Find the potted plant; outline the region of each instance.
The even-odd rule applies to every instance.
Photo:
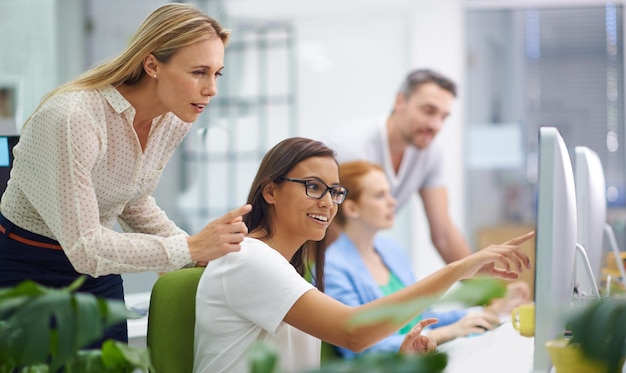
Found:
[[[585,372],[614,373],[621,372],[626,354],[626,298],[604,298],[574,311],[568,318],[568,327],[571,337],[548,342],[547,347],[557,372]]]
[[[81,350],[87,345],[100,338],[106,328],[129,318],[140,316],[128,310],[123,302],[107,300],[88,294],[75,292],[85,280],[84,275],[66,288],[58,289],[45,287],[30,281],[25,281],[15,287],[0,289],[0,373],[27,372],[57,372],[60,368],[65,372],[132,372],[138,369],[145,372],[152,369],[148,350],[134,347],[109,340],[105,342],[100,350]]]

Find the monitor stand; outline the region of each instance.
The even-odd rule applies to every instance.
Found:
[[[576,253],[577,253],[576,257],[577,263],[581,264],[585,271],[587,279],[591,288],[592,296],[600,300],[600,295],[596,280],[591,267],[585,248],[581,245],[577,243],[576,246]],[[582,293],[577,295],[582,296]]]
[[[616,240],[614,232],[611,226],[607,223],[604,228],[604,232],[607,239],[610,247],[614,255],[617,267],[620,273],[620,281],[626,288],[626,272],[624,266]],[[607,288],[610,294],[610,278],[607,282]]]

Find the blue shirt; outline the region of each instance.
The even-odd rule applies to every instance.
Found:
[[[375,300],[384,296],[380,286],[370,273],[357,249],[347,236],[343,233],[327,248],[324,273],[325,293],[349,306],[358,306]],[[407,253],[400,245],[390,238],[378,234],[374,241],[374,247],[385,265],[400,281],[403,285],[407,286],[416,282]],[[436,317],[440,322],[430,327],[440,327],[456,322],[468,312],[464,309],[435,313],[427,310],[421,314],[422,318]],[[405,335],[398,332],[384,339],[363,352],[384,351],[398,351]],[[350,358],[357,355],[347,348],[337,347],[340,354],[345,357]]]

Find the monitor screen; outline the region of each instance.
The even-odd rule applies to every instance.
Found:
[[[578,224],[577,229],[578,242],[585,250],[596,282],[601,278],[601,272],[603,252],[603,243],[604,231],[606,223],[607,207],[605,177],[601,161],[597,154],[589,148],[578,145],[575,149],[575,172],[576,194]],[[586,284],[581,283],[584,289]]]
[[[12,152],[13,148],[17,143],[19,139],[19,136],[0,136],[0,196],[4,191],[10,176],[10,172],[13,162],[13,154]]]
[[[576,200],[573,171],[567,148],[558,130],[552,127],[540,127],[539,134],[538,188],[535,272],[535,311],[535,332],[533,366],[533,372],[549,372],[552,365],[545,345],[547,341],[561,337],[565,331],[565,312],[571,303],[575,285],[575,269],[577,234],[577,217]]]

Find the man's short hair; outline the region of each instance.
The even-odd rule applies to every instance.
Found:
[[[400,88],[398,93],[402,93],[407,98],[411,96],[421,85],[428,83],[434,83],[443,89],[451,93],[455,98],[457,95],[457,88],[455,83],[449,78],[435,71],[428,69],[418,69],[410,72],[405,79]]]

